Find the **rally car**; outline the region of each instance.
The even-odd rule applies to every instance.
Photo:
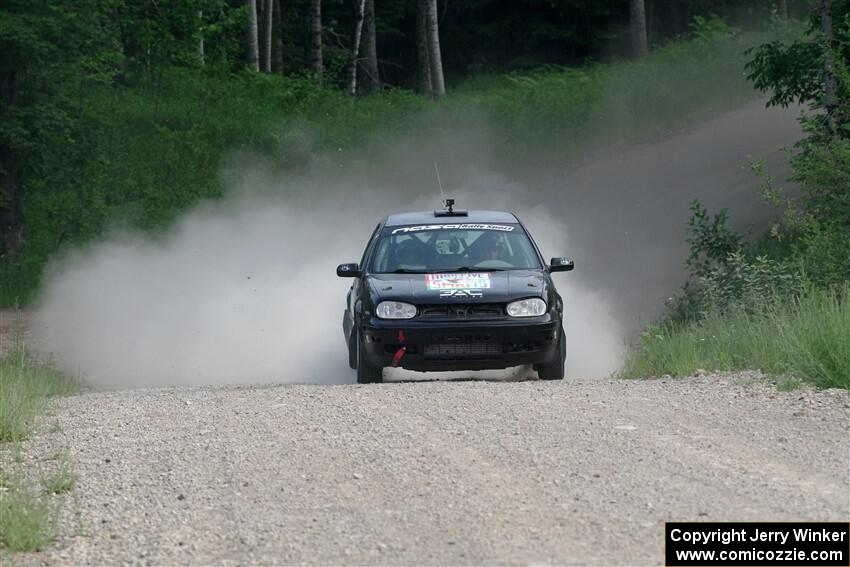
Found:
[[[566,348],[563,327],[563,303],[550,276],[552,272],[573,270],[573,261],[567,258],[552,258],[548,265],[521,221],[513,213],[477,210],[455,210],[453,200],[446,200],[446,209],[389,215],[376,226],[359,263],[348,263],[337,266],[337,276],[353,278],[343,317],[343,328],[351,368],[356,370],[358,383],[382,383],[384,367],[397,367],[419,371],[480,370],[532,364],[541,380],[563,379]]]

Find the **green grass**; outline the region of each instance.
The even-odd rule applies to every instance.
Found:
[[[727,29],[708,37],[672,42],[658,48],[642,59],[590,64],[580,68],[548,68],[530,72],[482,76],[467,81],[449,98],[481,109],[501,133],[508,156],[523,151],[523,158],[539,156],[547,148],[561,157],[587,147],[637,137],[650,137],[682,126],[689,120],[711,112],[730,108],[757,95],[742,73],[747,49],[774,37],[766,33],[735,33]]]
[[[42,479],[42,485],[43,489],[46,494],[62,494],[70,491],[75,487],[78,476],[72,472],[67,464],[63,464],[59,469]]]
[[[758,369],[780,378],[778,386],[782,390],[792,390],[800,379],[821,388],[850,388],[850,285],[838,291],[812,290],[798,299],[773,305],[756,314],[740,310],[709,314],[698,322],[661,324],[647,329],[641,336],[641,344],[628,356],[622,375],[628,378],[665,375],[686,376],[701,368],[720,371]]]
[[[22,351],[0,359],[0,433],[0,442],[17,442],[26,437],[32,420],[45,406],[48,399],[52,396],[69,394],[77,390],[78,386],[46,365],[34,362]]]
[[[11,552],[41,550],[52,541],[55,530],[56,510],[51,510],[49,499],[52,495],[64,494],[73,489],[78,477],[65,462],[41,480],[42,493],[28,487],[22,479],[6,471],[0,471],[0,547]],[[21,442],[31,430],[33,420],[45,407],[48,399],[53,396],[71,393],[77,390],[78,386],[47,366],[33,361],[22,351],[0,358],[0,443],[11,443],[12,460],[16,465],[23,466]],[[58,420],[54,422],[49,431],[61,430]]]
[[[7,490],[0,494],[0,546],[10,551],[32,551],[42,549],[52,541],[54,529],[54,518],[46,497],[24,487],[20,484],[14,482]]]

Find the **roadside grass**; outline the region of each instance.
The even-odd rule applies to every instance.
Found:
[[[63,463],[59,469],[42,479],[42,485],[43,489],[46,494],[60,494],[68,492],[72,490],[76,484],[78,477],[70,468],[67,463]]]
[[[66,493],[74,488],[78,477],[66,462],[62,462],[57,469],[41,479],[41,490],[31,487],[26,478],[33,475],[0,470],[0,548],[9,552],[32,551],[42,549],[50,543],[54,536],[60,501],[53,507],[50,498]],[[25,466],[21,442],[31,431],[34,418],[45,409],[49,397],[74,393],[78,390],[78,385],[46,365],[36,361],[21,350],[0,358],[0,447],[9,447],[8,460],[17,468]],[[49,431],[54,433],[62,430],[55,420]]]
[[[797,299],[776,303],[755,313],[742,309],[707,314],[703,320],[683,323],[664,323],[650,327],[642,333],[640,343],[628,356],[621,376],[627,378],[668,375],[679,377],[693,374],[697,370],[724,371],[758,369],[778,378],[777,387],[785,391],[796,389],[802,380],[821,388],[837,388],[850,389],[850,285],[836,291],[812,290]]]
[[[13,552],[38,550],[44,548],[52,541],[55,529],[55,513],[52,513],[47,497],[39,494],[35,491],[26,487],[23,483],[13,479],[0,497],[0,547]]]
[[[50,397],[69,394],[78,390],[78,385],[46,365],[32,360],[24,351],[19,351],[0,359],[0,434],[0,442],[18,442],[25,438],[32,420],[45,406]]]

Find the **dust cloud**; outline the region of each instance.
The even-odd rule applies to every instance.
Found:
[[[222,172],[230,191],[224,199],[199,206],[179,220],[167,233],[152,238],[123,230],[53,261],[47,271],[37,309],[35,331],[39,348],[49,353],[59,368],[100,387],[257,383],[353,383],[340,324],[348,282],[334,276],[336,264],[358,260],[372,228],[383,215],[397,211],[434,209],[440,202],[433,178],[433,161],[439,161],[447,189],[464,208],[517,210],[546,256],[573,256],[577,271],[554,276],[565,301],[569,376],[603,376],[616,371],[636,327],[660,311],[664,299],[682,283],[683,231],[689,201],[698,196],[712,206],[733,206],[742,213],[738,223],[764,221],[770,213],[758,204],[756,181],[746,170],[747,156],[779,161],[779,150],[800,137],[793,112],[762,109],[760,102],[707,122],[665,141],[591,154],[584,161],[511,164],[497,161],[490,142],[491,134],[479,122],[430,139],[374,140],[363,152],[362,160],[322,156],[298,175],[276,173],[273,159],[235,154]]]

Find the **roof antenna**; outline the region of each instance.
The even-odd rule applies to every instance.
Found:
[[[459,209],[456,212],[453,208],[456,199],[450,198],[445,198],[443,187],[441,182],[439,170],[437,162],[434,162],[434,166],[438,185],[440,189],[441,196],[445,208],[441,210],[435,210],[434,215],[438,217],[455,216],[468,216],[468,211]]]
[[[455,202],[452,200],[451,205],[445,198],[443,187],[441,181],[438,164],[435,160],[434,165],[437,180],[441,195],[441,199],[443,203],[449,210],[451,213],[451,208]]]

